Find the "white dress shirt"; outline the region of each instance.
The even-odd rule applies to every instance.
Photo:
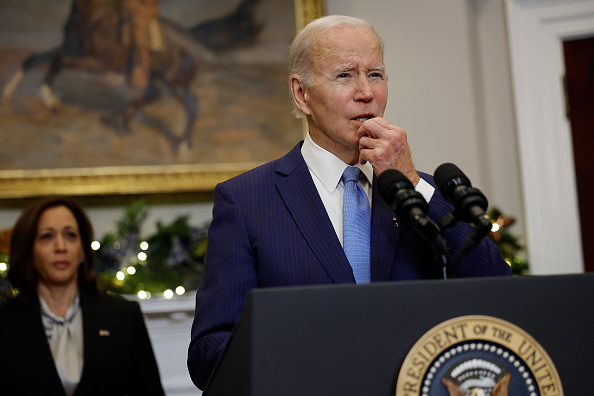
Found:
[[[309,170],[317,190],[327,212],[341,245],[343,244],[343,218],[342,214],[343,208],[344,185],[341,179],[343,172],[349,165],[331,153],[316,144],[307,133],[302,146],[301,152]],[[371,206],[373,175],[373,168],[369,162],[364,165],[358,164],[354,165],[362,171],[358,181],[368,196]],[[415,189],[422,194],[428,203],[434,192],[434,188],[421,178]]]

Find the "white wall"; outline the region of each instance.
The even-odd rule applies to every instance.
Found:
[[[143,235],[151,235],[155,230],[155,225],[158,220],[164,223],[170,222],[175,218],[181,215],[190,215],[189,221],[191,225],[201,226],[212,218],[212,202],[197,202],[195,203],[173,204],[148,204],[149,214],[144,224],[143,230]],[[108,232],[115,230],[115,222],[122,217],[125,203],[120,206],[94,206],[84,205],[86,209],[94,228],[96,239],[100,239]],[[7,209],[2,208],[2,203],[0,200],[0,231],[6,229],[12,228],[20,213],[20,209],[11,208]],[[130,200],[123,198],[126,203]]]
[[[520,174],[519,170],[504,6],[501,0],[461,0],[439,1],[417,0],[327,0],[327,13],[357,16],[368,20],[385,42],[385,61],[389,74],[389,101],[385,117],[407,131],[415,165],[420,170],[431,173],[443,162],[456,163],[471,180],[474,186],[482,190],[489,199],[490,206],[496,206],[517,219],[512,233],[523,234],[522,218],[523,212]]]

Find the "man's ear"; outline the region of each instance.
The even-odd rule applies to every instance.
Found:
[[[308,101],[308,96],[306,92],[306,88],[302,81],[300,80],[298,75],[292,75],[290,78],[291,89],[293,98],[296,105],[306,116],[311,114]]]

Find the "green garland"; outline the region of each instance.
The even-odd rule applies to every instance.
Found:
[[[123,217],[115,222],[115,231],[106,234],[99,242],[100,246],[96,250],[96,263],[95,268],[100,288],[116,294],[137,294],[142,297],[164,293],[168,297],[174,293],[183,294],[184,290],[194,290],[198,288],[204,271],[204,256],[208,242],[207,231],[209,223],[193,228],[189,223],[189,215],[178,216],[169,224],[156,223],[156,233],[142,238],[142,227],[148,216],[148,210],[145,201],[138,200],[125,207]],[[497,228],[487,235],[498,247],[502,256],[510,265],[514,275],[524,275],[530,270],[528,264],[521,254],[523,247],[508,228],[515,223],[514,219],[504,215],[498,208],[493,208],[487,213]],[[6,272],[0,269],[0,296],[10,292],[10,287],[6,279]],[[8,253],[0,251],[0,263],[8,263]]]
[[[115,231],[106,234],[100,241],[100,246],[96,251],[96,270],[100,287],[111,292],[121,294],[138,294],[142,296],[166,292],[170,293],[176,291],[179,295],[185,290],[194,290],[198,288],[204,271],[203,263],[207,242],[207,223],[200,228],[189,226],[188,215],[178,216],[169,224],[163,224],[159,221],[156,225],[156,232],[152,235],[141,237],[141,227],[149,214],[144,201],[135,201],[125,208],[123,217],[117,221]]]
[[[12,289],[9,283],[6,278],[9,259],[8,255],[0,249],[0,303],[4,302],[8,296],[12,293]]]
[[[497,246],[504,260],[511,266],[513,275],[523,275],[527,274],[529,270],[529,266],[527,262],[520,253],[525,249],[518,241],[518,238],[509,231],[509,227],[515,223],[515,219],[505,215],[497,208],[493,208],[487,212],[495,228],[487,235]]]

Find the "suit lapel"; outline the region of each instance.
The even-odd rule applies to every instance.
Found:
[[[371,281],[384,281],[389,280],[395,258],[400,231],[401,226],[396,226],[394,220],[395,216],[392,210],[382,198],[377,188],[377,178],[374,174],[373,192],[372,195],[372,206],[371,257]]]
[[[350,265],[346,257],[314,184],[309,171],[300,152],[300,143],[289,153],[278,161],[276,169],[277,173],[284,176],[277,181],[276,187],[302,234],[328,275],[334,283],[343,283],[355,281]]]

